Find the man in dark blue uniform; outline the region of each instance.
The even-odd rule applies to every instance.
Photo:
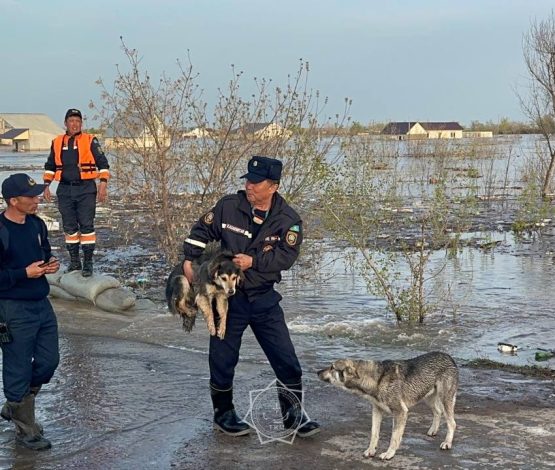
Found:
[[[1,417],[14,422],[16,429],[16,442],[34,450],[50,449],[51,443],[44,438],[42,428],[35,420],[35,398],[42,386],[50,381],[59,363],[58,331],[56,316],[48,299],[49,287],[45,274],[57,272],[60,264],[52,255],[45,224],[36,214],[40,196],[46,185],[36,183],[28,175],[20,173],[9,176],[2,184],[2,195],[8,207],[0,216],[0,342],[3,358],[3,381],[4,393],[7,400],[0,412]]]
[[[319,433],[319,424],[309,420],[298,405],[302,399],[302,373],[279,302],[283,298],[274,289],[274,284],[281,281],[281,271],[289,269],[297,259],[302,241],[302,222],[299,216],[278,192],[282,168],[281,160],[265,157],[255,156],[248,162],[248,173],[242,177],[246,179],[245,190],[223,198],[195,224],[184,244],[185,261],[182,268],[189,282],[193,281],[192,261],[200,256],[209,241],[220,241],[222,248],[234,253],[234,261],[241,269],[244,275],[244,281],[234,296],[230,297],[225,339],[221,340],[214,336],[210,337],[209,358],[211,395],[214,408],[214,427],[230,435],[241,435],[249,433],[249,426],[239,419],[234,409],[232,392],[234,373],[238,360],[242,336],[246,327],[250,326],[280,382],[298,398],[297,406],[287,399],[288,393],[278,393],[285,427],[297,430],[297,436],[304,437]]]
[[[57,191],[58,205],[61,214],[66,246],[70,256],[70,263],[68,271],[81,270],[84,277],[90,277],[93,273],[93,256],[96,240],[94,224],[96,200],[103,203],[107,196],[107,183],[109,176],[109,165],[96,136],[82,132],[82,115],[78,109],[69,109],[66,113],[64,121],[67,131],[53,140],[50,153],[45,165],[44,182],[47,186],[44,192],[45,201],[51,202],[51,194],[48,186],[54,180],[59,182]],[[84,256],[82,265],[79,253],[80,245]],[[101,179],[97,187],[96,178]]]

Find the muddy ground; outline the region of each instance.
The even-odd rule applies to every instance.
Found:
[[[555,381],[541,380],[496,370],[472,369],[461,365],[461,382],[456,409],[457,429],[452,451],[440,451],[439,446],[445,431],[444,424],[435,440],[425,435],[432,418],[427,408],[419,404],[410,414],[402,445],[391,462],[363,458],[362,454],[368,443],[371,411],[368,403],[318,380],[315,371],[323,366],[306,353],[299,355],[305,374],[307,412],[322,424],[322,433],[307,439],[295,439],[292,445],[281,442],[261,444],[256,433],[235,439],[212,431],[210,401],[207,390],[208,372],[206,348],[202,348],[206,334],[203,328],[196,328],[182,348],[164,346],[163,332],[179,324],[167,314],[153,312],[149,304],[131,316],[108,314],[82,304],[55,301],[61,330],[62,361],[55,377],[38,397],[39,416],[53,445],[53,450],[36,453],[15,446],[12,426],[5,422],[0,429],[0,468],[29,469],[221,469],[226,468],[259,469],[424,468],[547,468],[555,465]],[[249,390],[266,387],[274,377],[269,366],[262,362],[241,360],[236,375],[236,407],[243,416],[249,408]],[[383,422],[379,451],[385,450],[390,434],[391,420]],[[249,332],[242,346],[249,352],[258,347]]]

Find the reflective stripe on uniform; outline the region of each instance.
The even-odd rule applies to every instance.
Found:
[[[76,244],[80,242],[80,233],[78,232],[73,233],[75,234],[70,234],[64,233],[65,239],[65,243],[70,244]]]
[[[82,245],[87,244],[92,244],[96,243],[96,236],[95,232],[90,233],[84,234],[82,233],[80,237],[80,242]]]
[[[49,183],[54,179],[55,173],[54,171],[45,170],[43,174],[43,181]]]
[[[206,248],[207,244],[200,241],[195,240],[190,238],[186,238],[185,242],[195,246],[197,246],[201,248]]]

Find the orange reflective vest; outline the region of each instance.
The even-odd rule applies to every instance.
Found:
[[[91,151],[91,144],[94,136],[90,134],[82,133],[76,136],[74,144],[76,143],[78,152],[79,160],[78,165],[81,179],[85,180],[98,178],[99,174],[94,156]],[[53,179],[60,182],[63,167],[62,162],[62,151],[64,147],[67,148],[69,136],[66,134],[56,137],[53,142],[54,158],[56,168]],[[45,181],[52,180],[52,176],[49,171],[49,179],[45,173]]]

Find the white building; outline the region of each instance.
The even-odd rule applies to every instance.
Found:
[[[463,137],[463,127],[457,122],[427,122],[417,121],[413,122],[391,122],[386,125],[380,134],[400,140],[409,139],[459,139]]]
[[[39,113],[0,113],[0,143],[6,145],[13,145],[13,151],[37,151],[50,149],[52,141],[56,136],[65,133],[65,130],[56,124],[50,117],[45,114]]]

